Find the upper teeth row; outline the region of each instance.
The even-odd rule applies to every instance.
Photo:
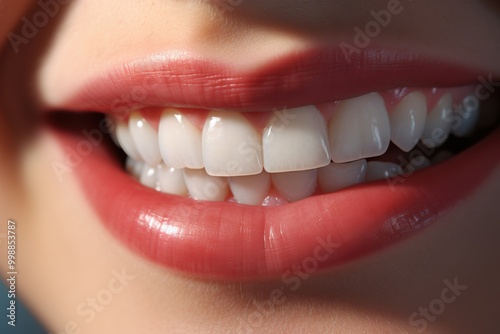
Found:
[[[225,111],[210,111],[202,130],[193,125],[178,109],[166,109],[161,116],[158,132],[137,112],[131,112],[128,123],[117,121],[116,138],[127,155],[137,161],[144,161],[150,166],[156,166],[163,160],[166,166],[174,168],[205,169],[210,176],[233,176],[256,175],[264,170],[270,173],[310,170],[326,166],[331,162],[344,163],[382,155],[386,152],[391,141],[402,150],[408,152],[421,140],[427,146],[434,147],[443,143],[451,132],[460,136],[465,135],[473,129],[478,113],[478,108],[471,108],[458,127],[451,121],[453,97],[447,92],[428,114],[426,97],[423,93],[416,91],[407,96],[397,104],[392,112],[388,113],[384,100],[377,92],[338,102],[328,123],[316,106],[310,106],[274,112],[261,133],[240,113]]]

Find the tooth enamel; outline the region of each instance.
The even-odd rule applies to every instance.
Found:
[[[184,168],[199,169],[204,167],[202,155],[202,148],[201,131],[192,124],[180,111],[173,109],[166,109],[162,114],[159,125],[159,143],[161,155],[166,165],[178,169]]]
[[[374,161],[370,161],[367,165],[366,181],[369,182],[392,178],[399,175],[404,174],[400,166],[394,163]]]
[[[264,200],[268,194],[271,182],[270,174],[263,172],[261,174],[248,176],[234,177],[229,178],[229,184],[231,191],[235,198],[237,202],[241,204],[254,205],[260,205]]]
[[[129,119],[129,128],[131,136],[143,160],[150,166],[155,166],[161,161],[161,157],[158,144],[158,136],[156,132],[138,112],[131,112]]]
[[[139,179],[143,169],[144,163],[141,161],[137,161],[129,157],[128,157],[126,161],[126,171],[129,173],[137,179]]]
[[[419,92],[413,92],[404,98],[389,115],[391,127],[391,141],[402,150],[408,152],[416,145],[421,137],[424,130],[427,113],[427,102],[425,96]]]
[[[317,181],[317,169],[312,169],[312,170],[292,172],[272,174],[272,182],[277,191],[287,199],[288,201],[293,202],[309,197],[315,192]]]
[[[477,98],[474,96],[467,96],[457,110],[453,112],[457,114],[460,121],[456,125],[452,125],[452,132],[455,136],[460,137],[465,137],[472,134],[478,122],[479,116],[479,104]]]
[[[184,180],[184,173],[182,169],[177,169],[168,167],[164,164],[158,165],[156,173],[158,190],[162,192],[170,194],[183,196],[189,194]]]
[[[141,161],[142,159],[130,133],[128,125],[124,122],[120,120],[116,120],[116,137],[119,145],[128,156],[137,161]]]
[[[339,102],[328,127],[332,160],[337,163],[343,163],[381,155],[387,151],[390,140],[390,125],[388,116],[384,101],[380,95],[376,93],[372,93],[363,96]]]
[[[332,163],[329,165],[320,169],[318,173],[318,179],[319,185],[323,192],[328,193],[336,191],[365,181],[367,165],[367,161],[364,159],[348,163],[340,164]]]
[[[328,165],[330,161],[327,132],[325,120],[317,108],[313,106],[308,106],[299,108],[280,111],[276,111],[267,124],[263,132],[263,141],[264,169],[269,172],[273,173],[314,169]]]
[[[452,96],[449,94],[445,94],[438,102],[437,104],[427,116],[426,123],[421,139],[423,144],[430,148],[434,148],[444,143],[450,134],[451,126],[450,118],[452,111]]]
[[[140,183],[147,187],[154,189],[156,189],[157,178],[156,177],[156,167],[151,167],[145,164],[144,163],[143,168],[139,179]]]
[[[110,123],[107,124],[109,125],[108,130],[110,130],[109,134],[110,134],[112,140],[116,146],[120,146],[120,144],[118,140],[116,132],[116,128],[118,124],[119,121],[118,118],[114,117],[113,115],[109,115],[106,120]]]
[[[207,174],[204,169],[195,170],[191,169],[184,169],[184,179],[190,195],[193,199],[209,201],[224,201],[227,197],[229,188],[227,178],[215,177]]]
[[[238,176],[253,175],[261,173],[263,169],[262,158],[262,149],[261,138],[257,132],[244,116],[237,112],[221,111],[212,111],[208,116],[203,129],[202,140],[203,160],[206,172],[210,175],[215,176]]]

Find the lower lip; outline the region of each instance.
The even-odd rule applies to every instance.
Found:
[[[223,202],[198,202],[190,199],[160,193],[140,185],[122,170],[117,162],[101,144],[76,167],[84,191],[106,227],[132,250],[161,265],[187,274],[209,279],[241,280],[285,277],[290,273],[298,270],[307,273],[325,270],[388,246],[421,230],[454,205],[473,192],[500,163],[500,155],[492,154],[500,145],[500,131],[496,131],[488,137],[445,163],[415,173],[394,183],[393,188],[385,181],[361,185],[331,194],[316,196],[295,203],[277,207],[247,206]],[[53,134],[61,141],[62,147],[76,149],[82,138],[52,128]]]

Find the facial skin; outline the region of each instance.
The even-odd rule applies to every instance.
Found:
[[[214,1],[174,0],[151,1],[113,0],[104,1],[76,0],[64,6],[45,28],[16,54],[6,37],[27,13],[29,5],[39,10],[35,1],[0,1],[5,19],[0,20],[3,54],[0,58],[0,217],[4,234],[8,217],[16,220],[18,239],[18,288],[22,298],[48,329],[55,333],[234,333],[241,329],[243,333],[413,333],[419,331],[408,320],[417,311],[417,319],[427,319],[425,333],[488,333],[498,329],[499,288],[500,276],[499,210],[500,169],[495,170],[475,192],[440,218],[439,222],[411,239],[332,271],[301,279],[294,292],[282,281],[232,283],[200,280],[182,275],[151,263],[128,250],[105,230],[80,188],[76,174],[65,175],[64,182],[59,182],[51,167],[51,162],[62,159],[63,150],[53,137],[30,126],[40,104],[55,105],[68,98],[86,79],[108,67],[141,55],[163,50],[180,49],[248,68],[255,67],[273,57],[319,43],[337,44],[343,41],[352,43],[354,26],[362,26],[370,19],[369,10],[387,9],[387,1],[350,1],[247,0],[222,14]],[[401,1],[404,9],[378,37],[377,42],[383,44],[409,45],[483,70],[487,73],[500,73],[500,8],[494,2],[475,0],[445,1],[435,2]],[[463,288],[438,316],[424,310],[436,299],[450,300],[454,293],[442,291],[456,279]],[[282,288],[284,292],[270,309],[268,305],[272,291]],[[7,272],[6,255],[0,261],[2,273]]]

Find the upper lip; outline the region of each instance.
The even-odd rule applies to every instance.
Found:
[[[331,102],[361,95],[365,93],[403,87],[444,87],[465,85],[474,81],[484,70],[471,68],[457,62],[441,59],[411,50],[400,50],[393,48],[366,48],[359,54],[354,54],[349,61],[339,47],[323,47],[309,50],[279,58],[253,68],[244,70],[210,59],[205,59],[180,51],[161,52],[119,65],[84,82],[76,94],[57,108],[78,111],[89,110],[105,112],[121,111],[145,107],[190,107],[211,109],[229,109],[237,111],[265,111]]]

